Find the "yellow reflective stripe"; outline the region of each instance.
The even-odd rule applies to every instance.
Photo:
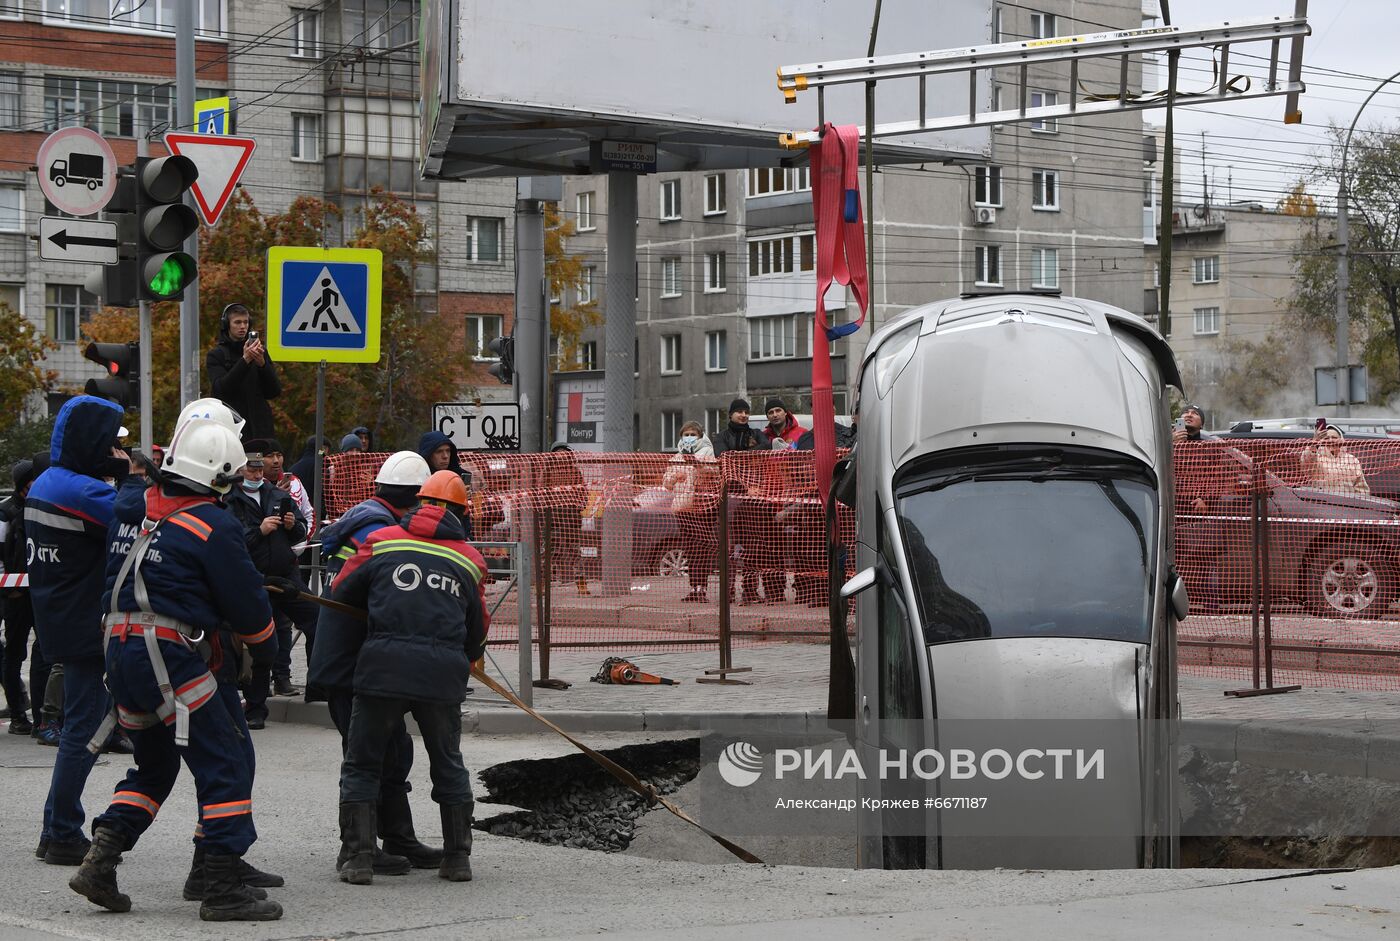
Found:
[[[372,553],[389,552],[419,551],[456,562],[469,570],[476,581],[480,581],[483,573],[479,567],[463,554],[443,546],[412,540],[387,540],[373,544]]]
[[[348,560],[354,556],[356,550],[347,545],[339,549],[334,555],[337,558]]]

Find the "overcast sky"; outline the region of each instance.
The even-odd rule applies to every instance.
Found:
[[[1327,144],[1327,124],[1349,125],[1364,98],[1384,79],[1400,69],[1400,0],[1312,0],[1307,14],[1314,33],[1306,40],[1304,53],[1306,93],[1301,100],[1303,125],[1282,125],[1283,97],[1209,107],[1178,109],[1177,142],[1183,163],[1177,174],[1187,198],[1198,199],[1201,191],[1201,131],[1206,131],[1205,150],[1208,173],[1214,178],[1213,199],[1255,199],[1272,205],[1301,173],[1311,154]],[[1185,27],[1221,24],[1223,15],[1235,20],[1293,14],[1293,0],[1170,0],[1173,25]],[[1366,108],[1359,126],[1400,125],[1400,83],[1399,79],[1376,96]],[[1200,87],[1210,82],[1209,63],[1198,58],[1190,71],[1183,66],[1179,88]],[[1162,111],[1146,111],[1146,120],[1161,123]],[[1249,51],[1267,56],[1267,44],[1254,44]]]

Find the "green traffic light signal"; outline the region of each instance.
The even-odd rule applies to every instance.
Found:
[[[148,284],[151,294],[161,298],[166,298],[179,295],[192,280],[189,275],[192,262],[186,254],[177,253],[164,256],[158,269]]]

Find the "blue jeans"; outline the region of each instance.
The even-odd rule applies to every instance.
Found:
[[[68,843],[83,840],[86,817],[81,801],[82,792],[97,756],[86,749],[111,707],[111,699],[103,680],[105,665],[102,657],[68,659],[64,664],[64,725],[44,810],[42,838],[54,842]]]

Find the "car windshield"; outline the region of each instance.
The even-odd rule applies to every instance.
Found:
[[[997,461],[916,480],[899,488],[897,511],[927,644],[1009,637],[1088,637],[1147,643],[1150,638],[1156,546],[1157,495],[1146,474],[1125,463],[1095,464],[1063,453],[1056,461]]]

